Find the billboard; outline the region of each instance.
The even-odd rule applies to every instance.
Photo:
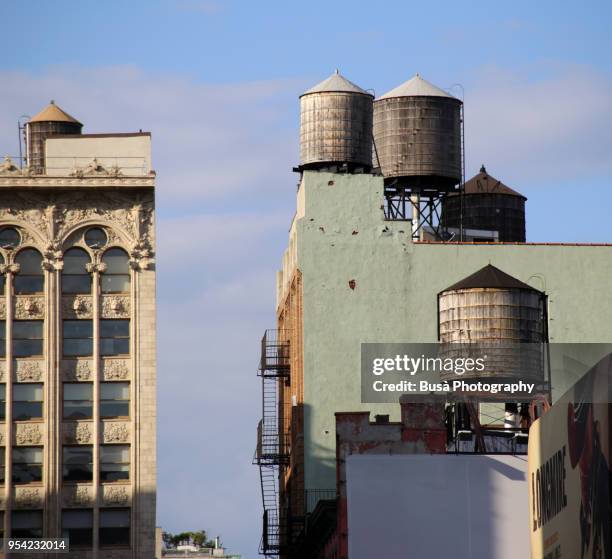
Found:
[[[610,390],[612,386],[612,356],[606,356],[588,372],[539,419],[531,426],[529,440],[529,499],[531,559],[612,559],[612,549],[610,539],[610,508],[611,504],[610,483]]]
[[[451,557],[455,559],[512,559],[529,557],[529,534],[526,514],[527,500],[527,456],[452,454],[424,455],[353,455],[348,456],[346,465],[347,479],[348,542],[350,559],[371,559],[377,557],[411,559]]]

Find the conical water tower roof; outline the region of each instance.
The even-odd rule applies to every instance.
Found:
[[[302,95],[325,92],[348,92],[368,95],[372,95],[347,79],[336,70],[332,75],[323,81],[306,91]]]
[[[52,100],[49,105],[36,115],[30,119],[29,123],[38,122],[69,122],[83,126],[80,122],[57,106],[53,100]]]
[[[384,99],[400,97],[424,96],[433,97],[438,97],[455,98],[455,97],[420,77],[418,73],[415,76],[377,99]]]
[[[526,199],[526,197],[506,185],[494,177],[488,174],[484,165],[482,166],[479,173],[467,181],[464,186],[464,194],[501,194],[519,197]]]
[[[523,290],[538,291],[538,290],[506,273],[491,264],[489,264],[473,274],[454,284],[446,288],[443,292],[463,289],[486,288],[509,289],[518,289]]]

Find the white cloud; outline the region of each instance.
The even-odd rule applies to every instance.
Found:
[[[468,178],[477,171],[482,161],[497,178],[511,177],[519,182],[583,181],[593,177],[609,176],[612,172],[612,161],[609,156],[612,151],[612,99],[609,94],[612,84],[611,78],[588,68],[566,66],[562,68],[541,67],[539,79],[494,68],[479,70],[479,79],[466,89],[466,149],[468,163],[466,171]]]

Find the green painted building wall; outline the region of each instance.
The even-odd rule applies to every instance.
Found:
[[[298,212],[294,223],[297,267],[301,270],[303,286],[305,456],[305,489],[330,489],[335,487],[335,412],[364,410],[389,414],[392,420],[399,420],[399,405],[361,404],[360,399],[360,344],[364,342],[437,342],[437,293],[490,263],[547,294],[549,299],[549,336],[551,342],[612,342],[612,246],[511,244],[485,245],[412,243],[410,222],[385,222],[383,211],[383,178],[367,175],[347,175],[305,171],[298,195]]]

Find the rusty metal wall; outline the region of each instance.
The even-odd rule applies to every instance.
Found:
[[[484,371],[465,372],[460,378],[464,379],[489,377],[543,380],[542,361],[543,357],[541,343],[546,341],[546,331],[544,306],[546,297],[540,292],[521,289],[476,288],[453,290],[441,293],[439,297],[439,322],[441,350],[445,357],[466,357],[466,349],[456,344],[472,344],[476,351],[486,355],[486,367]],[[477,355],[470,353],[471,358]]]
[[[39,121],[27,123],[28,131],[27,137],[28,141],[27,151],[28,155],[28,165],[36,174],[40,174],[44,173],[45,167],[45,140],[49,137],[56,135],[72,135],[81,133],[82,125],[78,123],[68,122]]]
[[[409,96],[379,99],[374,102],[374,113],[373,132],[376,152],[384,178],[403,177],[417,179],[424,185],[446,189],[460,182],[462,175],[461,140],[461,103],[458,99],[442,97]]]
[[[303,95],[300,99],[300,166],[315,166],[327,163],[347,163],[371,167],[372,163],[372,144],[373,96],[364,94],[349,92],[320,92]]]

